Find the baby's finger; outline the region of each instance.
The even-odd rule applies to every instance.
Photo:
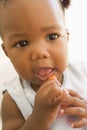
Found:
[[[61,112],[68,115],[74,115],[78,117],[86,117],[87,119],[87,112],[84,108],[78,107],[70,107],[72,108],[61,109]]]
[[[61,105],[68,96],[68,94],[67,90],[61,88],[61,92],[62,91],[60,95],[57,97],[55,97],[56,101],[55,99],[56,103],[61,103]]]
[[[84,119],[79,120],[75,122],[73,122],[69,125],[71,125],[71,127],[76,128],[87,127],[87,119],[84,118]]]
[[[77,98],[83,99],[77,92],[71,89],[68,90],[70,95],[74,97],[79,97]]]
[[[69,96],[65,102],[66,105],[71,106],[78,107],[82,107],[87,108],[87,105],[84,100],[82,100],[76,97]]]

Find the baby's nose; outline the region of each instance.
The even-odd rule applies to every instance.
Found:
[[[37,45],[35,46],[31,56],[31,59],[34,61],[45,58],[49,58],[50,55],[48,50],[47,45],[46,47],[43,43],[42,45]]]

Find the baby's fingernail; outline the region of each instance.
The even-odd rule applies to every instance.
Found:
[[[64,109],[61,109],[60,112],[63,116],[64,113]]]
[[[72,124],[70,124],[73,129],[74,127],[74,125]]]
[[[61,84],[58,80],[58,85],[61,86]]]
[[[70,97],[69,93],[68,96],[69,97]]]
[[[70,96],[69,93],[70,92],[66,89],[64,89],[65,93],[69,96]]]

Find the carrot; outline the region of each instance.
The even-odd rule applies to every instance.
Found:
[[[61,84],[57,79],[57,78],[55,74],[51,75],[48,79],[49,80],[55,80],[53,79],[57,80],[59,88],[61,85]]]
[[[57,78],[55,74],[54,74],[48,78],[50,80],[57,79]]]

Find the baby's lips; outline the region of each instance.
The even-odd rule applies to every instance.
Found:
[[[42,76],[40,77],[44,77],[48,75],[52,72],[52,68],[48,67],[42,67],[37,70],[37,75]]]

